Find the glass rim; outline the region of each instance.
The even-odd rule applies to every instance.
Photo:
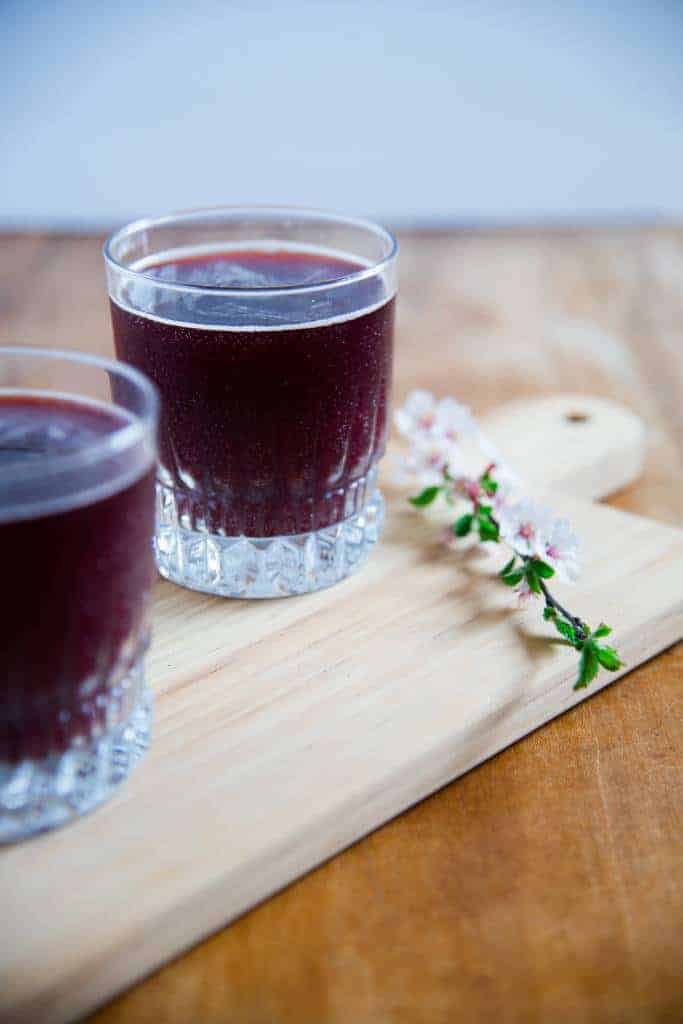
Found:
[[[90,366],[126,379],[140,390],[144,401],[144,413],[140,414],[127,410],[134,417],[134,421],[126,424],[101,437],[85,443],[73,452],[51,454],[47,460],[18,462],[13,466],[3,467],[3,480],[23,481],[40,476],[60,474],[124,452],[143,440],[148,433],[155,428],[158,419],[160,404],[156,387],[146,376],[133,367],[120,361],[76,350],[56,349],[34,346],[0,346],[0,366],[5,358],[33,358],[68,362]],[[0,380],[0,398],[4,391],[10,390],[17,394],[33,392],[30,386],[7,387]],[[76,390],[67,396],[74,399],[85,399],[85,395]],[[48,388],[34,389],[49,396],[52,392]],[[112,401],[107,404],[117,409],[116,403]]]
[[[311,294],[360,282],[380,274],[396,260],[399,246],[395,235],[385,227],[369,219],[354,217],[332,211],[300,206],[284,206],[265,204],[246,204],[220,205],[192,208],[154,217],[137,219],[116,230],[106,240],[102,249],[105,262],[116,273],[125,273],[135,279],[142,279],[165,290],[235,298],[251,295],[266,298],[284,294]],[[388,247],[388,254],[366,267],[330,280],[308,284],[293,284],[261,287],[257,286],[233,286],[228,288],[163,281],[149,273],[127,266],[113,255],[114,246],[136,233],[155,228],[190,222],[206,214],[226,214],[243,215],[249,213],[300,217],[302,221],[317,218],[362,230],[384,240]]]

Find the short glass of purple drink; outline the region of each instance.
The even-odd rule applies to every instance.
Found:
[[[227,207],[135,222],[111,237],[104,250],[117,356],[147,374],[161,393],[161,422],[157,490],[156,560],[161,575],[181,585],[219,595],[239,597],[275,597],[311,592],[342,580],[361,565],[379,537],[384,505],[377,487],[377,464],[386,447],[392,368],[394,307],[397,283],[397,243],[390,233],[371,222],[299,209]]]
[[[0,690],[0,841],[10,841],[59,825],[101,803],[129,773],[148,744],[151,701],[143,680],[143,660],[149,637],[150,590],[153,579],[154,478],[158,401],[154,386],[132,367],[84,354],[27,348],[0,348],[0,530],[6,598],[3,604],[2,683]]]

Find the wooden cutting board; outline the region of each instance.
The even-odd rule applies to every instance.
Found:
[[[269,602],[223,601],[159,582],[156,593],[156,627],[148,674],[157,696],[154,744],[147,758],[113,800],[90,816],[64,829],[0,851],[0,1021],[66,1021],[90,1009],[420,799],[617,678],[604,672],[588,691],[572,691],[577,654],[551,641],[537,609],[522,613],[494,576],[504,552],[469,548],[449,553],[437,543],[437,522],[408,508],[404,495],[387,488],[388,512],[384,539],[361,574],[321,594]],[[569,516],[585,543],[584,572],[580,586],[556,589],[588,621],[608,620],[628,671],[683,635],[683,532],[592,503],[638,476],[644,451],[643,426],[633,415],[607,402],[569,396],[506,406],[483,425],[536,492],[550,490],[555,508]]]

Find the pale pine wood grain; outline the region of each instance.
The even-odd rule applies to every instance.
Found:
[[[97,1015],[98,1022],[213,1022],[480,1021],[678,1021],[683,1003],[680,966],[683,891],[680,807],[683,661],[678,647],[437,794],[183,957]],[[619,494],[618,505],[674,523],[683,520],[683,490],[675,441],[680,436],[681,352],[680,285],[675,269],[683,251],[683,231],[661,228],[651,230],[404,237],[397,359],[397,393],[417,384],[455,393],[481,411],[511,397],[572,389],[625,400],[649,425],[650,448],[642,481]],[[61,306],[56,341],[106,352],[111,345],[100,275],[99,240],[69,240],[71,256],[64,266],[56,257],[64,246],[48,241],[43,256],[52,298],[43,301],[43,322],[30,315],[31,293],[27,289],[0,328],[5,342],[37,341],[29,324],[49,342],[57,303],[54,286],[77,288],[78,306],[71,318]],[[17,270],[16,247],[36,248],[31,240],[12,239],[0,246],[0,303],[8,270]],[[549,328],[559,325],[559,340],[548,345]],[[588,326],[588,337],[576,333],[576,321]]]

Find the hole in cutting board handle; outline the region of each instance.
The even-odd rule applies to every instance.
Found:
[[[587,413],[579,411],[571,411],[566,413],[564,417],[567,422],[574,424],[582,424],[588,422],[591,416]]]

